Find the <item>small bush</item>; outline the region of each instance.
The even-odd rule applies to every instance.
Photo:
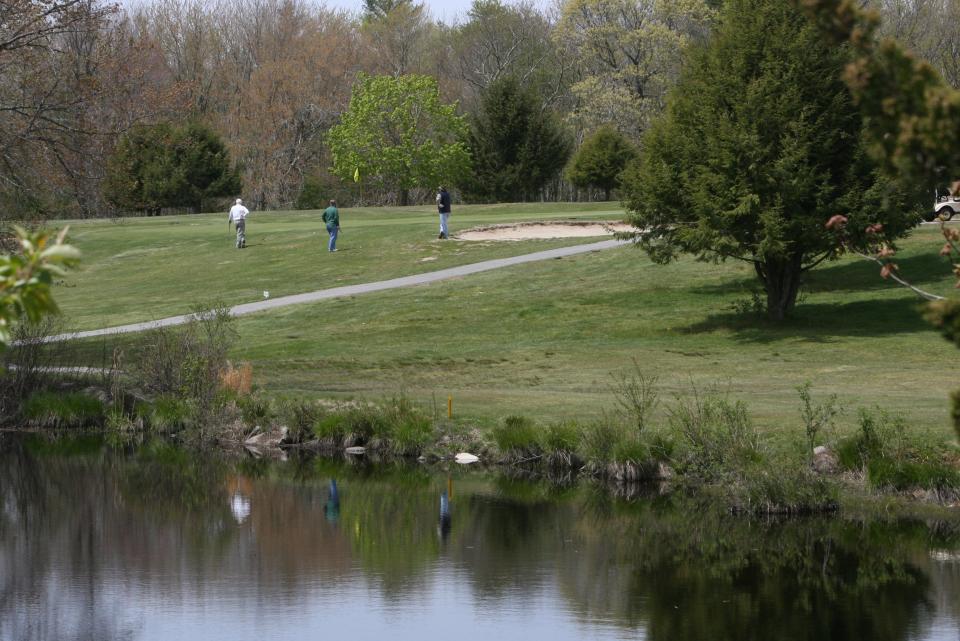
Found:
[[[653,462],[655,457],[652,454],[648,443],[639,438],[626,438],[617,443],[613,453],[613,459],[618,462],[644,465]]]
[[[625,438],[623,426],[606,417],[585,425],[582,431],[581,449],[585,459],[593,464],[603,466],[615,460],[615,453],[620,444]]]
[[[570,422],[550,424],[542,433],[540,439],[540,446],[545,458],[545,462],[550,466],[568,468],[579,465],[581,461],[577,451],[580,444],[581,430],[577,424]]]
[[[226,366],[220,373],[221,388],[230,391],[241,397],[251,394],[252,384],[252,363],[243,363],[234,368],[233,364],[228,362]]]
[[[236,402],[244,424],[249,426],[254,425],[263,426],[269,423],[272,415],[272,406],[269,399],[256,395],[249,395],[245,396],[237,396]]]
[[[838,443],[837,450],[840,464],[845,470],[863,470],[871,460],[888,456],[898,457],[903,454],[905,442],[905,424],[902,418],[881,410],[876,413],[860,407],[858,414],[860,429],[856,435],[842,440]]]
[[[127,368],[136,385],[149,394],[189,400],[195,405],[200,424],[207,424],[218,407],[221,373],[227,366],[227,353],[238,337],[229,309],[223,305],[215,305],[208,309],[198,309],[189,323],[177,328],[158,328],[146,334],[143,348],[129,362]]]
[[[331,439],[337,442],[342,442],[348,431],[348,421],[345,415],[337,413],[331,413],[317,419],[312,427],[312,432],[314,436],[320,439]]]
[[[839,462],[845,469],[865,471],[869,482],[873,487],[903,491],[917,488],[931,490],[954,489],[960,487],[960,473],[946,460],[944,454],[927,445],[910,441],[906,433],[906,424],[902,417],[881,410],[875,411],[861,409],[859,413],[860,431],[855,436],[842,440],[837,447]]]
[[[21,410],[23,401],[35,393],[56,385],[60,377],[48,369],[63,363],[62,354],[65,349],[64,342],[50,342],[45,339],[52,335],[62,333],[65,329],[60,318],[53,316],[45,316],[35,323],[27,322],[19,322],[12,327],[11,334],[12,344],[0,352],[0,364],[3,370],[0,380],[0,412],[5,416],[11,416]]]
[[[295,399],[285,399],[280,402],[277,413],[279,421],[289,429],[290,437],[297,441],[304,440],[309,434],[314,432],[314,427],[319,419],[325,414],[322,408],[315,402],[304,399],[297,398]]]
[[[648,426],[659,400],[656,386],[658,378],[645,375],[635,359],[633,371],[629,373],[624,373],[614,377],[613,390],[618,407],[628,423],[632,425],[637,431],[638,435],[642,435]]]
[[[525,458],[537,455],[540,451],[540,447],[538,435],[535,425],[529,418],[515,415],[506,417],[501,424],[493,428],[492,436],[499,450],[506,455]]]
[[[23,405],[23,414],[27,421],[39,427],[60,428],[72,428],[102,425],[104,418],[104,405],[100,400],[80,393],[37,392],[31,395]]]
[[[580,442],[581,429],[574,423],[564,422],[549,425],[543,433],[541,440],[541,446],[544,452],[549,454],[558,453],[571,453],[576,451]]]
[[[649,450],[652,457],[656,460],[666,462],[671,461],[676,450],[676,446],[674,442],[668,435],[662,434],[653,434],[649,439]]]
[[[680,400],[670,412],[670,425],[678,434],[682,451],[677,462],[684,472],[708,481],[718,480],[727,473],[741,469],[761,459],[759,437],[749,417],[746,406],[742,401],[731,402],[724,398],[714,395],[702,396],[695,393],[691,400]]]
[[[810,393],[811,385],[809,380],[797,388],[801,401],[801,416],[804,422],[805,432],[807,439],[807,458],[812,458],[818,436],[824,428],[832,427],[834,419],[841,411],[836,394],[831,394],[823,404],[814,404]]]
[[[941,461],[928,459],[922,457],[912,460],[898,460],[884,457],[873,459],[867,463],[867,476],[872,486],[879,487],[887,487],[897,490],[906,490],[918,488],[932,490],[952,489],[960,487],[960,474],[951,466]]]
[[[135,415],[141,419],[147,428],[158,433],[172,433],[196,426],[198,418],[195,410],[188,401],[169,395],[162,395],[151,401],[138,404],[135,410]]]
[[[838,508],[838,489],[834,484],[816,474],[806,466],[791,463],[753,466],[746,471],[740,484],[733,486],[731,491],[736,495],[730,499],[738,509],[760,514],[799,514],[832,511]]]
[[[418,456],[426,446],[430,443],[434,433],[432,422],[427,417],[411,417],[392,425],[390,431],[390,449],[397,454],[409,456]]]
[[[386,423],[384,415],[380,408],[373,405],[362,405],[348,409],[344,417],[345,437],[357,443],[365,443],[376,435],[386,434]]]
[[[131,416],[124,411],[123,408],[114,406],[108,410],[105,419],[105,427],[108,432],[118,433],[137,432],[143,430],[144,426],[143,418]]]
[[[730,305],[730,309],[736,314],[745,316],[752,315],[766,317],[767,313],[767,303],[766,298],[761,290],[757,289],[751,289],[748,297],[735,299]]]

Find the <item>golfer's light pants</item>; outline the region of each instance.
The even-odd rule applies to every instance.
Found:
[[[449,237],[448,228],[448,219],[450,215],[449,213],[439,213],[440,223],[440,233],[445,237]]]
[[[235,222],[236,228],[236,245],[238,249],[245,245],[245,220],[239,220]]]

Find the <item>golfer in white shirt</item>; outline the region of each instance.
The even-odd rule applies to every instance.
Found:
[[[245,220],[250,211],[242,205],[242,199],[238,198],[230,210],[228,217],[228,228],[231,222],[236,225],[236,247],[240,249],[245,247]]]

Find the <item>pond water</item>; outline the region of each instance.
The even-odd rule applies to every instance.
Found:
[[[482,639],[829,640],[959,639],[960,635],[960,521],[865,520],[846,517],[775,520],[735,517],[718,510],[693,509],[686,499],[652,493],[626,501],[589,485],[569,487],[511,479],[492,472],[361,465],[312,459],[273,463],[193,453],[159,442],[137,447],[111,447],[96,439],[49,440],[0,435],[0,640],[110,640],[451,639]]]

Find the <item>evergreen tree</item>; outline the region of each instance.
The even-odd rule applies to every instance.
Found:
[[[161,207],[188,206],[198,212],[205,198],[233,195],[239,192],[241,186],[238,172],[231,165],[228,151],[216,133],[201,124],[191,123],[178,128],[167,122],[156,125],[135,127],[119,141],[118,146],[108,161],[103,193],[110,203],[123,209],[157,213]]]
[[[765,289],[768,316],[780,321],[793,310],[804,272],[837,255],[840,249],[825,223],[832,215],[843,214],[851,220],[848,229],[865,230],[870,223],[881,223],[884,237],[890,241],[905,234],[917,221],[917,205],[880,174],[865,152],[862,120],[841,78],[850,56],[847,48],[826,45],[813,27],[792,3],[775,0],[729,0],[723,7],[720,24],[708,46],[693,52],[663,115],[645,136],[642,157],[624,173],[624,196],[631,222],[639,229],[638,241],[655,261],[666,262],[685,252],[704,260],[740,259],[752,264]],[[849,240],[866,245],[866,237]]]
[[[537,197],[541,189],[560,172],[569,157],[571,145],[565,132],[552,114],[541,109],[533,92],[524,89],[516,78],[508,76],[493,82],[483,96],[481,109],[473,118],[469,141],[474,160],[474,175],[468,189],[468,196],[475,199],[507,202],[524,201]]]
[[[612,127],[607,126],[600,129],[585,140],[574,156],[567,170],[567,179],[580,188],[593,187],[603,189],[605,194],[604,199],[610,201],[611,191],[619,185],[621,172],[636,155],[636,150],[623,136]]]

